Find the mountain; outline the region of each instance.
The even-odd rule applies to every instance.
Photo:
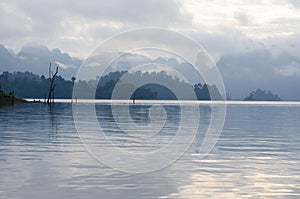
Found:
[[[82,62],[80,59],[73,57],[66,53],[62,53],[60,49],[56,48],[51,50],[44,45],[28,44],[24,45],[18,53],[14,53],[12,50],[8,49],[2,45],[0,45],[0,72],[8,71],[9,72],[17,72],[15,71],[23,72],[28,71],[48,77],[48,67],[50,62],[55,65],[59,66],[59,74],[66,79],[70,79],[72,76],[76,76],[78,70]],[[172,70],[165,68],[161,68],[161,66],[171,66],[177,71],[174,75],[182,75],[190,84],[194,84],[202,81],[202,80],[198,73],[191,64],[184,62],[180,62],[174,58],[167,58],[159,57],[153,60],[146,56],[140,54],[116,52],[115,53],[107,52],[103,52],[95,57],[91,57],[84,61],[90,64],[86,80],[96,78],[99,72],[99,67],[105,67],[106,69],[105,74],[116,71],[128,71],[136,67],[143,65],[143,68],[135,68],[135,70],[143,70],[144,66],[148,72],[158,72],[163,70],[172,73]],[[108,66],[104,65],[109,62]]]
[[[0,71],[7,71],[11,72],[20,71],[20,72],[29,71],[38,74],[48,76],[48,67],[50,62],[58,66],[59,66],[59,71],[60,75],[68,79],[75,75],[82,62],[80,59],[72,57],[66,53],[63,53],[58,49],[49,50],[46,46],[40,45],[30,44],[24,46],[17,54],[1,45],[0,46]]]
[[[275,56],[270,52],[266,50],[261,50],[235,55],[223,55],[216,63],[223,79],[227,92],[231,95],[233,99],[242,99],[249,93],[256,88],[265,87],[277,93],[286,100],[296,100],[300,99],[299,90],[297,86],[300,82],[299,74],[300,58],[290,57],[286,55],[281,55]],[[210,84],[216,83],[205,81],[201,78],[207,76],[214,77],[213,67],[201,67],[201,76],[194,68],[191,64],[184,61],[173,58],[160,57],[152,58],[136,53],[108,52],[104,52],[94,57],[90,57],[84,61],[89,67],[85,75],[79,79],[85,80],[96,79],[100,74],[99,66],[105,68],[104,75],[117,71],[126,71],[134,69],[133,71],[141,70],[143,72],[155,72],[166,71],[167,73],[180,78],[193,85],[199,82]],[[20,51],[16,53],[0,44],[0,74],[5,71],[13,72],[18,71],[23,72],[28,71],[48,77],[48,67],[50,62],[54,65],[59,65],[59,75],[68,80],[75,76],[83,60],[73,57],[57,48],[50,50],[46,46],[33,44],[25,45]],[[196,60],[198,65],[202,66],[203,63],[208,64],[206,57],[199,53]],[[167,66],[172,66],[176,72],[170,70]],[[137,67],[142,65],[144,67]]]
[[[0,69],[7,67],[5,66],[10,66],[14,67],[16,64],[16,60],[14,56],[10,51],[9,53],[9,50],[2,45],[0,43]],[[12,69],[14,69],[13,67]]]

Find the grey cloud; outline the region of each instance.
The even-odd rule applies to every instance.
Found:
[[[217,62],[221,55],[222,56],[229,54],[238,54],[252,51],[256,49],[260,49],[264,48],[262,44],[249,38],[245,35],[239,31],[233,28],[225,27],[219,27],[218,31],[212,33],[204,31],[186,32],[186,34],[197,40],[208,52],[208,53],[212,55]]]
[[[300,52],[300,33],[297,33],[286,36],[276,37],[275,37],[264,40],[264,44],[266,45],[268,49],[270,49],[273,53],[275,55],[281,52],[286,52],[284,53],[288,56],[298,57],[296,58],[300,59],[300,56],[298,52]]]
[[[180,10],[181,5],[178,1],[168,0],[163,1],[159,0],[146,1],[134,0],[123,1],[121,0],[104,1],[100,4],[99,1],[90,0],[87,4],[86,2],[72,4],[73,8],[73,12],[79,12],[88,17],[93,18],[102,18],[125,22],[140,24],[147,24],[160,25],[172,23],[176,21],[182,21],[183,15]]]
[[[79,16],[94,19],[103,19],[135,24],[165,25],[171,23],[178,21],[182,21],[185,15],[181,11],[181,5],[178,1],[168,0],[160,1],[162,0],[148,0],[144,1],[136,0],[129,0],[125,1],[121,0],[100,1],[98,0],[76,1],[65,0],[63,1],[45,1],[33,0],[31,1],[15,1],[19,6],[23,10],[29,15],[38,20],[42,20],[46,22],[51,21],[55,21],[60,17],[66,17]]]
[[[296,62],[292,62],[291,64],[284,66],[280,68],[276,68],[275,71],[277,74],[288,77],[300,77],[300,63]]]
[[[30,31],[30,23],[29,19],[24,16],[24,14],[19,12],[19,10],[14,10],[13,7],[2,2],[1,4],[0,2],[0,23],[1,29],[0,34],[0,38],[11,39],[17,38],[26,35],[26,32]],[[14,12],[11,11],[13,10]]]
[[[36,41],[52,48],[57,47],[69,53],[82,56],[91,49],[96,46],[97,42],[122,31],[141,26],[175,27],[181,30],[204,46],[216,59],[229,88],[235,92],[235,89],[255,89],[260,85],[264,85],[266,89],[279,88],[283,86],[292,86],[300,81],[294,76],[287,77],[295,68],[294,63],[300,63],[300,34],[298,29],[300,21],[296,19],[279,19],[271,24],[280,27],[289,34],[257,41],[249,38],[240,31],[232,27],[220,26],[213,32],[209,30],[199,30],[199,27],[189,26],[192,20],[188,14],[181,12],[181,2],[169,0],[154,0],[150,1],[132,0],[120,0],[102,1],[96,0],[78,1],[64,0],[60,1],[40,0],[8,0],[0,2],[0,41],[8,47],[19,47],[29,41]],[[241,26],[251,24],[251,20],[242,10],[236,12],[234,16]],[[72,33],[77,31],[73,22],[78,22],[80,34],[73,37]],[[296,7],[300,7],[300,0],[287,0]],[[181,27],[196,28],[196,31],[184,31]],[[291,93],[286,93],[281,97],[291,96]],[[87,23],[92,23],[87,27],[83,27]],[[98,24],[103,22],[103,26]]]
[[[174,0],[148,0],[144,1],[136,0],[131,0],[125,1],[121,0],[101,1],[97,0],[77,1],[66,0],[56,1],[44,0],[46,1],[34,0],[30,1],[24,0],[13,0],[9,1],[2,1],[0,5],[0,24],[1,28],[0,35],[0,40],[6,44],[12,44],[14,49],[22,47],[18,45],[33,41],[41,43],[46,43],[50,46],[63,48],[72,52],[79,48],[93,48],[92,44],[86,44],[91,40],[100,40],[124,30],[141,26],[155,26],[168,27],[177,24],[188,24],[189,20],[189,15],[181,12],[181,2]],[[79,43],[73,40],[67,36],[74,34],[77,30],[74,23],[80,26],[80,35],[84,40],[74,48],[67,46],[61,44],[69,44],[75,46],[71,42]],[[116,23],[120,27],[116,27],[108,23]],[[100,26],[102,22],[105,26]],[[89,27],[84,27],[87,23]]]
[[[246,15],[245,11],[239,11],[234,14],[235,19],[239,22],[239,24],[243,26],[247,26],[251,23],[249,18],[247,14]]]
[[[300,7],[300,1],[298,0],[289,0],[290,3],[296,7]]]
[[[249,92],[258,88],[270,89],[280,95],[284,100],[295,100],[300,98],[300,94],[298,86],[300,82],[299,76],[294,72],[299,72],[299,67],[294,63],[300,63],[300,60],[296,57],[290,55],[283,51],[274,56],[273,52],[269,49],[258,49],[250,52],[239,54],[226,55],[221,58],[217,64],[221,72],[228,92],[231,93],[234,98],[242,98]]]

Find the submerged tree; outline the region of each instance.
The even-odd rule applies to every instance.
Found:
[[[58,68],[57,66],[56,71],[54,74],[51,70],[51,64],[50,62],[49,69],[49,74],[50,84],[48,96],[47,101],[48,104],[54,103],[54,92],[56,85],[54,82],[56,77],[58,73]]]

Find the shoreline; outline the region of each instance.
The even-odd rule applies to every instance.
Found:
[[[24,99],[18,98],[11,94],[7,94],[2,91],[0,91],[0,108],[6,106],[12,106],[16,104],[25,103],[30,102]]]
[[[138,104],[198,104],[202,105],[200,104],[206,105],[204,104],[227,105],[300,105],[300,101],[253,101],[233,100],[222,100],[218,101],[202,100],[195,101],[189,100],[180,100],[182,101],[175,100],[136,100],[135,103]],[[132,104],[132,100],[122,100],[100,99],[70,99],[54,99],[55,103],[85,103],[89,104],[93,103],[98,104],[104,103],[102,104]],[[43,99],[28,99],[24,99],[29,102],[40,101],[38,100],[43,101]]]

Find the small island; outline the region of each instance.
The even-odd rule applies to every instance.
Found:
[[[268,91],[260,89],[255,90],[257,91],[253,91],[243,100],[246,101],[281,101],[281,98],[277,95],[272,93],[272,92],[268,90]]]

